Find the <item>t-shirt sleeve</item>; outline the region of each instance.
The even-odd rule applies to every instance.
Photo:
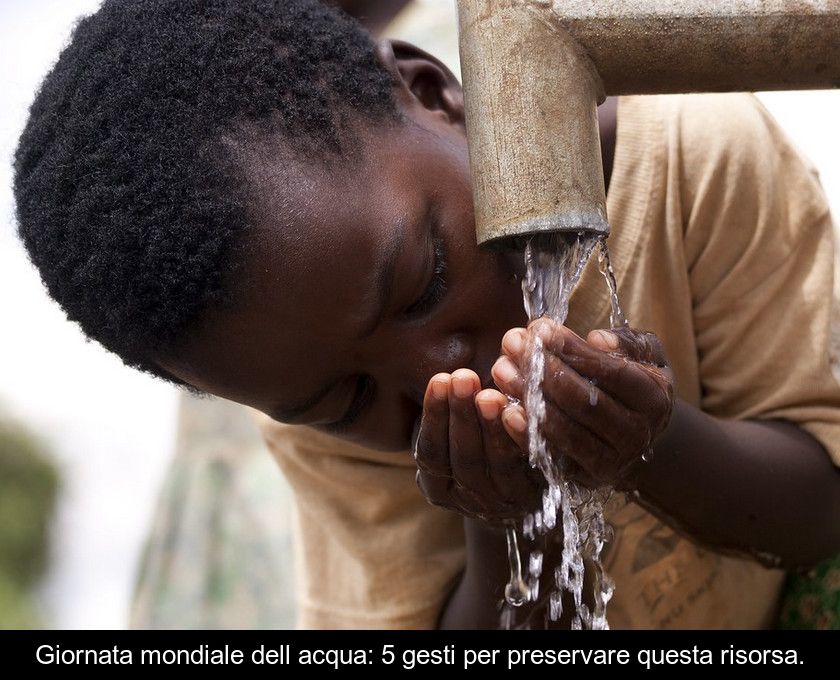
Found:
[[[284,425],[260,414],[256,417],[264,438],[294,492],[294,527],[299,627],[313,629],[435,629],[443,605],[465,565],[462,517],[428,504],[415,484],[416,466],[408,453],[375,453],[304,427]]]
[[[801,156],[757,99],[743,94],[698,97],[678,115],[681,165],[686,178],[682,197],[685,255],[690,277],[703,411],[722,417],[742,419],[781,419],[797,423],[820,441],[834,460],[840,466],[840,382],[836,350],[837,304],[833,296],[835,258],[833,221],[815,169]]]

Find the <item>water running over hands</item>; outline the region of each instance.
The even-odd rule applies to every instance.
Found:
[[[600,564],[600,554],[612,530],[604,521],[603,506],[611,494],[611,489],[590,490],[567,478],[567,460],[561,451],[551,453],[542,430],[546,409],[542,386],[545,361],[541,339],[535,338],[529,367],[524,404],[528,420],[529,463],[541,471],[547,483],[542,500],[542,507],[527,515],[522,524],[522,535],[531,541],[552,531],[560,523],[562,527],[562,553],[560,565],[555,569],[553,589],[548,593],[548,616],[553,621],[559,620],[563,613],[564,597],[570,597],[575,610],[569,612],[572,629],[607,629],[606,608],[615,586]],[[554,234],[531,237],[525,251],[526,275],[522,285],[525,308],[530,321],[545,316],[561,324],[566,321],[570,296],[595,246],[599,245],[599,267],[609,287],[611,308],[610,319],[612,328],[627,325],[619,305],[615,278],[605,238],[582,232],[575,234]],[[508,606],[503,614],[503,625],[511,628],[513,617],[511,608],[538,600],[543,553],[536,550],[530,553],[527,585],[523,578],[515,524],[507,523],[507,540],[511,569],[511,580],[505,592]],[[583,600],[585,562],[590,566],[594,584],[591,610]],[[597,388],[591,382],[589,404],[597,405]]]

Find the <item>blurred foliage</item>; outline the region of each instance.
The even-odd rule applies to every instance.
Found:
[[[40,627],[41,623],[36,614],[37,608],[29,591],[22,588],[4,573],[0,572],[0,629],[31,629]]]
[[[59,474],[45,446],[22,426],[6,420],[0,420],[0,628],[34,627],[38,625],[32,591],[43,574],[49,558],[49,527],[59,490]]]
[[[778,627],[785,629],[819,629],[840,630],[840,554],[832,559],[826,560],[805,574],[792,573],[788,575],[783,596]]]

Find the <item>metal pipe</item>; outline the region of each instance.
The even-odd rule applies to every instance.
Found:
[[[607,235],[606,205],[596,108],[606,95],[678,92],[824,88],[840,87],[840,0],[677,0],[666,3],[653,0],[458,0],[461,55],[478,243],[490,243],[544,231],[590,231]]]

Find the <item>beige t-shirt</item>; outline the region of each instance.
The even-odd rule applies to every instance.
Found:
[[[840,464],[840,386],[833,372],[838,360],[831,356],[833,237],[830,215],[814,168],[801,158],[760,103],[749,94],[627,97],[619,101],[617,145],[608,202],[612,233],[609,242],[623,307],[633,326],[654,331],[660,336],[676,376],[678,396],[708,413],[727,419],[785,419],[800,424],[823,443],[836,464]],[[409,453],[387,454],[367,450],[300,426],[286,426],[261,416],[264,437],[295,492],[299,625],[312,628],[434,628],[444,600],[464,567],[465,551],[461,516],[429,505],[415,486],[415,466]],[[771,624],[784,572],[699,548],[636,505],[617,495],[606,512],[616,536],[605,552],[605,565],[617,584],[608,615],[612,628],[759,628]],[[579,334],[608,325],[608,294],[593,257],[571,299],[568,325]]]

